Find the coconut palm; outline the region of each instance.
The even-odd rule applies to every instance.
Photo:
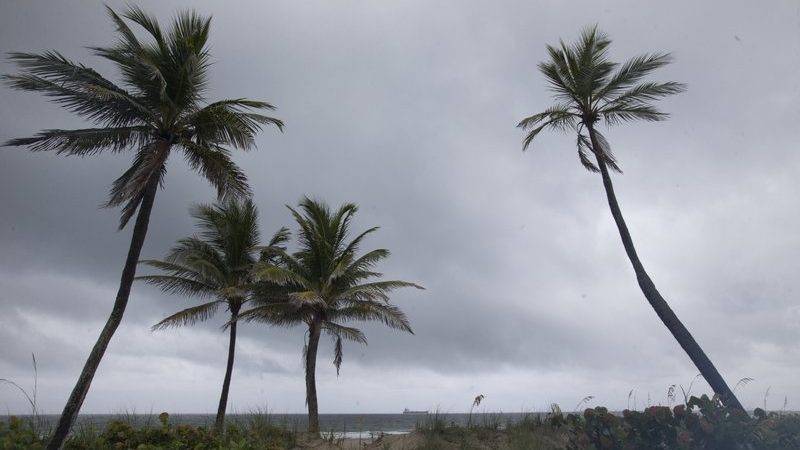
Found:
[[[173,150],[180,150],[189,165],[215,186],[220,197],[237,197],[250,193],[245,176],[231,159],[231,149],[247,150],[254,147],[254,136],[265,123],[282,127],[280,121],[257,112],[274,108],[266,102],[243,99],[224,100],[204,105],[210,57],[206,46],[210,29],[210,20],[192,12],[180,13],[166,32],[162,31],[156,19],[135,7],[130,7],[121,15],[107,8],[119,38],[113,46],[92,48],[95,54],[113,63],[120,72],[121,84],[116,84],[88,67],[71,61],[54,51],[39,53],[12,53],[10,59],[20,67],[21,73],[3,76],[4,81],[12,88],[44,94],[55,102],[93,123],[94,127],[74,130],[52,129],[42,131],[32,137],[11,140],[5,145],[26,147],[32,151],[51,151],[63,156],[89,156],[105,153],[132,152],[132,166],[113,182],[107,207],[122,207],[120,230],[137,214],[119,289],[111,314],[89,356],[65,407],[48,447],[55,450],[61,446],[75,419],[108,344],[123,317],[141,249],[144,242],[156,192],[164,180],[167,161]],[[139,26],[146,39],[140,40],[129,26],[128,21]]]
[[[213,317],[220,307],[226,308],[229,315],[229,345],[226,370],[219,402],[215,425],[216,431],[221,431],[223,427],[234,361],[237,330],[237,317],[242,307],[251,299],[252,271],[260,253],[257,209],[251,199],[243,201],[230,201],[214,205],[199,205],[192,210],[192,215],[197,221],[200,234],[179,240],[164,260],[145,260],[141,262],[161,272],[161,274],[136,277],[160,288],[165,293],[189,296],[204,300],[201,304],[184,309],[165,318],[154,326],[154,330],[190,325],[205,321]],[[288,229],[280,229],[272,238],[266,248],[276,248],[289,239]]]
[[[373,271],[375,264],[389,256],[387,249],[376,249],[359,256],[359,247],[365,237],[377,230],[377,227],[368,229],[349,241],[350,222],[357,209],[356,204],[345,204],[333,212],[326,204],[306,198],[299,203],[299,211],[289,207],[298,225],[298,251],[292,254],[279,249],[271,249],[272,260],[259,263],[255,273],[263,282],[284,287],[288,294],[262,297],[262,304],[240,314],[240,320],[250,321],[255,320],[286,326],[304,324],[307,328],[308,341],[304,348],[308,432],[319,433],[319,422],[315,375],[318,346],[323,331],[334,340],[334,363],[338,376],[343,354],[342,340],[366,344],[367,340],[361,330],[345,324],[358,321],[377,321],[397,330],[413,333],[406,315],[396,306],[389,302],[389,293],[397,288],[410,287],[422,289],[418,284],[402,281],[378,281],[382,274]]]
[[[682,92],[686,86],[675,82],[653,82],[644,80],[650,73],[672,61],[670,55],[665,53],[653,53],[636,57],[620,65],[608,59],[607,51],[611,41],[594,27],[584,29],[580,40],[572,45],[547,46],[549,60],[539,64],[539,69],[545,76],[557,102],[545,111],[523,119],[518,126],[527,131],[522,148],[527,149],[539,133],[546,129],[575,133],[579,160],[588,171],[601,174],[609,205],[626,251],[634,270],[641,290],[653,309],[697,367],[714,391],[726,405],[742,410],[741,405],[708,357],[664,299],[645,270],[638,256],[614,192],[610,171],[621,173],[618,163],[612,154],[609,143],[597,128],[601,120],[608,126],[638,121],[663,121],[669,116],[655,107],[653,102],[664,97]]]

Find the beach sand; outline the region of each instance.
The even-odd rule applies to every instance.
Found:
[[[365,449],[398,450],[411,450],[419,447],[423,440],[422,436],[416,433],[411,433],[407,434],[401,434],[383,435],[373,439],[344,438],[344,439],[329,440],[317,438],[302,438],[298,440],[298,449],[309,449],[332,450],[337,449],[350,450]]]

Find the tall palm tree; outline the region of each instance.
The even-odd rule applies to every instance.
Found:
[[[158,287],[165,293],[191,296],[205,301],[201,304],[184,309],[165,318],[154,326],[154,330],[191,325],[211,319],[220,307],[225,307],[229,313],[229,345],[226,370],[219,402],[215,425],[217,431],[223,431],[227,401],[233,369],[237,329],[237,317],[241,309],[251,298],[253,281],[252,272],[259,255],[258,211],[250,198],[243,201],[230,201],[214,205],[199,205],[193,209],[192,215],[196,220],[201,233],[179,240],[164,260],[145,260],[141,262],[160,271],[161,274],[136,277]],[[289,238],[288,229],[282,228],[272,238],[266,248],[277,248]]]
[[[642,291],[649,303],[716,393],[727,406],[743,410],[740,403],[710,360],[656,288],[638,256],[615,195],[609,169],[622,173],[611,151],[609,143],[597,128],[601,119],[609,126],[641,120],[648,121],[663,121],[669,116],[653,106],[653,102],[666,96],[683,92],[685,85],[674,82],[652,82],[643,80],[653,71],[669,63],[672,59],[668,53],[655,53],[638,56],[620,65],[609,60],[607,53],[611,40],[593,26],[584,30],[580,39],[572,45],[547,46],[549,60],[539,64],[539,70],[545,75],[557,103],[544,111],[524,119],[517,125],[528,132],[522,144],[526,150],[538,134],[545,129],[576,133],[579,160],[588,171],[601,174],[611,212]]]
[[[60,448],[75,419],[87,393],[96,370],[111,338],[123,317],[158,186],[163,183],[167,160],[173,150],[181,150],[189,165],[215,186],[220,197],[238,197],[249,193],[246,177],[231,159],[231,149],[247,150],[254,147],[254,137],[263,124],[271,124],[281,128],[282,121],[260,114],[256,111],[274,109],[269,103],[244,99],[230,99],[203,105],[210,59],[206,46],[210,28],[210,20],[192,12],[179,13],[168,32],[163,32],[155,18],[136,7],[129,7],[121,16],[107,8],[119,38],[113,46],[92,48],[95,54],[112,62],[120,72],[121,84],[117,85],[90,68],[67,59],[54,50],[40,54],[12,53],[10,57],[21,69],[21,73],[2,77],[11,88],[44,94],[62,106],[93,123],[93,128],[69,130],[55,129],[44,130],[32,137],[11,140],[5,145],[26,147],[32,151],[51,151],[63,156],[88,156],[103,153],[133,152],[133,162],[129,169],[113,182],[107,207],[122,206],[120,230],[137,214],[130,245],[112,311],[84,366],[48,445],[49,450]],[[141,27],[147,39],[140,41],[125,19]]]
[[[344,324],[356,321],[378,321],[392,328],[414,334],[407,318],[398,307],[390,303],[388,294],[394,289],[406,287],[424,288],[416,284],[403,281],[370,281],[383,275],[372,270],[375,264],[389,256],[389,250],[377,249],[358,255],[359,246],[365,237],[379,228],[370,228],[349,241],[350,222],[357,209],[356,204],[345,204],[333,212],[326,204],[306,198],[299,203],[299,211],[289,207],[298,225],[298,251],[292,254],[280,249],[273,249],[272,260],[260,263],[255,273],[264,282],[284,287],[289,294],[260,299],[263,304],[240,314],[240,320],[257,320],[285,326],[306,324],[308,339],[304,349],[308,430],[313,433],[319,433],[319,421],[315,374],[318,345],[323,331],[334,340],[334,364],[338,374],[342,359],[342,340],[346,340],[366,344],[366,338],[360,330]]]

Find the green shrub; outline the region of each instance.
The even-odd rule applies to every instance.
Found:
[[[169,416],[163,412],[159,417],[159,426],[134,427],[128,419],[121,419],[108,422],[102,430],[98,430],[93,426],[80,426],[72,433],[64,446],[65,450],[96,450],[119,449],[154,450],[212,450],[223,449],[254,450],[259,449],[276,450],[290,448],[295,445],[295,437],[293,433],[285,429],[262,421],[252,422],[250,426],[241,427],[237,424],[232,424],[220,435],[216,435],[204,426],[180,425],[169,424]],[[12,416],[7,423],[0,420],[0,450],[18,450],[43,449],[45,440],[34,432],[34,428],[30,424]]]
[[[491,417],[483,422],[462,427],[447,421],[442,414],[434,414],[416,428],[422,439],[418,448],[427,449],[477,448],[598,450],[605,449],[726,449],[757,449],[772,450],[795,448],[800,449],[800,415],[771,413],[757,409],[751,417],[736,410],[726,408],[714,397],[691,397],[686,404],[673,407],[653,406],[641,411],[624,411],[620,417],[602,407],[588,408],[581,414],[564,414],[556,407],[545,417],[529,415],[516,423],[502,424],[499,417]],[[230,420],[225,432],[218,435],[205,426],[173,425],[167,413],[162,413],[156,425],[134,426],[130,418],[110,421],[101,429],[89,425],[76,428],[65,444],[65,450],[95,450],[118,449],[153,450],[277,450],[296,447],[296,433],[272,423],[268,416],[258,415],[244,421]],[[38,433],[34,421],[11,417],[6,421],[0,421],[0,450],[43,450],[45,441]]]
[[[0,421],[0,450],[28,450],[43,449],[44,446],[39,437],[34,431],[34,427],[31,424],[16,417],[12,416],[7,422]]]
[[[800,417],[793,415],[766,414],[763,410],[757,410],[752,418],[741,411],[724,407],[717,398],[704,395],[700,397],[691,397],[686,405],[678,405],[672,409],[662,406],[651,406],[642,411],[624,410],[621,418],[600,407],[585,410],[582,417],[573,416],[570,443],[571,449],[634,449],[657,448],[683,449],[767,449],[800,448]]]

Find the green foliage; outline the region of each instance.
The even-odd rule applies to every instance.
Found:
[[[89,156],[106,152],[129,152],[133,154],[133,164],[113,183],[107,206],[122,206],[120,228],[124,227],[142,202],[146,186],[155,181],[162,183],[171,149],[180,149],[189,166],[212,184],[220,197],[241,197],[250,193],[245,175],[231,158],[232,149],[247,150],[255,148],[255,135],[265,125],[284,126],[279,120],[260,113],[275,109],[270,103],[239,98],[205,103],[211,59],[208,43],[211,19],[189,11],[176,16],[170,28],[162,31],[156,19],[133,5],[120,14],[106,7],[118,35],[116,43],[107,47],[91,47],[95,54],[111,62],[119,73],[120,83],[114,82],[90,68],[67,59],[55,50],[38,54],[15,52],[9,57],[21,70],[16,74],[3,75],[1,79],[11,88],[43,94],[56,103],[91,122],[94,127],[71,130],[55,129],[44,130],[31,137],[12,139],[5,145],[25,147],[32,151],[49,151],[66,156]]]
[[[28,449],[35,450],[44,448],[44,444],[34,430],[32,424],[13,416],[6,422],[0,421],[0,450],[23,450]]]
[[[757,409],[751,418],[734,409],[726,408],[716,399],[702,395],[675,407],[653,406],[641,411],[625,410],[621,416],[613,414],[603,407],[588,408],[581,414],[563,414],[555,408],[548,416],[529,415],[514,423],[505,424],[496,416],[485,416],[482,421],[463,427],[447,421],[444,415],[435,413],[418,424],[415,431],[421,438],[410,448],[425,449],[567,449],[571,450],[632,449],[716,449],[735,450],[739,449],[770,450],[800,448],[800,414],[772,413]],[[201,426],[171,424],[168,414],[162,412],[156,425],[135,426],[126,418],[110,422],[101,430],[88,426],[76,429],[65,444],[65,450],[135,449],[140,450],[215,450],[234,449],[241,450],[298,448],[297,433],[272,423],[268,415],[256,414],[249,419],[230,423],[222,434],[215,434],[212,429]],[[0,422],[0,450],[44,449],[44,440],[34,431],[33,422],[13,417]],[[319,442],[336,448],[343,443],[331,435]]]
[[[358,208],[354,203],[346,204],[334,211],[322,202],[304,198],[297,209],[289,208],[298,226],[297,239],[299,248],[294,254],[276,246],[270,249],[255,268],[255,275],[261,284],[256,287],[255,307],[240,314],[240,319],[247,321],[259,321],[285,326],[304,324],[331,337],[335,348],[333,361],[338,373],[343,357],[342,340],[366,344],[366,338],[360,330],[346,324],[354,322],[376,321],[396,330],[413,333],[407,317],[398,307],[390,303],[389,294],[396,289],[408,287],[424,289],[416,284],[398,280],[376,281],[384,275],[374,270],[378,263],[389,256],[389,250],[377,249],[359,255],[360,245],[365,237],[378,229],[370,228],[350,240],[350,224]]]
[[[470,423],[465,427],[459,426],[452,422],[447,422],[444,415],[436,412],[427,417],[423,422],[417,424],[416,431],[423,438],[417,449],[512,449],[526,450],[563,448],[562,441],[559,437],[565,432],[558,427],[554,427],[546,420],[537,415],[528,415],[518,422],[505,424],[499,415],[482,415],[480,422]]]
[[[574,132],[577,137],[576,141],[579,160],[586,169],[597,173],[599,169],[589,156],[593,154],[598,163],[620,172],[607,140],[593,126],[602,119],[608,126],[637,121],[663,121],[669,116],[655,107],[654,102],[668,96],[682,92],[685,88],[684,84],[673,82],[652,82],[643,80],[652,72],[670,63],[672,58],[666,53],[643,54],[620,64],[609,60],[607,54],[612,41],[595,27],[587,27],[582,33],[580,38],[570,45],[561,41],[558,46],[547,46],[549,59],[539,64],[539,70],[545,77],[557,103],[543,111],[522,119],[517,126],[527,132],[523,142],[523,150],[528,148],[539,134],[546,129],[562,132]]]
[[[432,449],[470,448],[594,450],[609,449],[621,450],[636,449],[711,449],[718,450],[759,449],[769,450],[776,449],[800,448],[800,415],[771,413],[757,409],[751,418],[735,408],[724,407],[717,398],[704,395],[688,399],[687,403],[671,408],[664,406],[651,406],[642,411],[625,410],[621,415],[611,413],[604,407],[588,408],[581,414],[563,414],[556,404],[546,416],[528,415],[518,422],[501,425],[492,417],[482,423],[462,427],[446,421],[445,417],[437,413],[417,425],[417,431],[424,440],[419,448]]]
[[[689,449],[772,449],[797,448],[800,443],[800,417],[793,415],[766,414],[763,410],[757,410],[752,418],[738,409],[723,406],[717,397],[710,398],[704,395],[700,397],[692,396],[687,403],[670,408],[665,406],[651,406],[642,411],[625,410],[621,417],[610,413],[606,408],[600,407],[585,410],[582,416],[570,415],[566,419],[571,426],[570,449],[629,449],[652,448]]]
[[[200,450],[225,449],[248,450],[264,449],[271,450],[285,449],[294,447],[296,442],[294,433],[284,428],[273,425],[263,421],[252,421],[242,425],[230,424],[222,434],[215,434],[212,429],[200,426],[170,424],[168,414],[162,413],[159,417],[159,426],[134,427],[128,420],[116,420],[109,422],[102,431],[92,427],[80,427],[65,443],[64,450],[96,450],[119,449],[154,450],[181,450],[185,449]],[[0,421],[0,450],[44,449],[44,440],[34,432],[30,424],[12,416],[8,423]]]
[[[234,320],[240,308],[251,299],[253,283],[252,271],[260,253],[280,246],[289,237],[286,229],[279,230],[273,237],[268,247],[259,247],[260,235],[258,227],[258,210],[250,198],[243,200],[230,200],[212,205],[196,205],[192,210],[192,216],[197,222],[198,233],[179,240],[164,260],[143,260],[139,262],[160,271],[160,274],[140,276],[136,279],[158,287],[165,293],[195,297],[206,302],[174,313],[153,326],[153,330],[190,325],[207,320],[214,316],[220,305],[225,305]]]

